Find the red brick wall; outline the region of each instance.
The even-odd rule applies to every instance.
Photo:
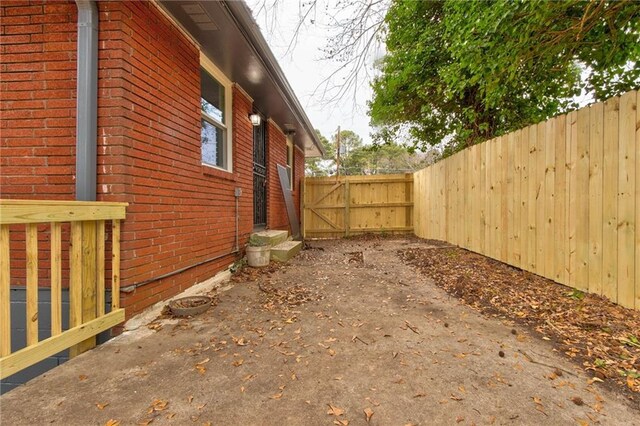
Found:
[[[130,203],[122,231],[122,286],[137,284],[177,270],[206,262],[181,274],[147,284],[124,296],[122,303],[134,312],[177,293],[186,288],[213,275],[234,261],[238,256],[231,253],[235,247],[235,204],[234,189],[239,186],[244,193],[240,199],[240,245],[244,244],[252,227],[252,128],[248,118],[252,105],[237,89],[233,94],[233,119],[234,151],[233,174],[202,166],[200,144],[200,88],[199,51],[151,3],[133,2],[109,2],[102,7],[115,9],[117,22],[109,22],[109,41],[120,57],[105,58],[110,65],[104,72],[110,82],[101,87],[101,100],[104,104],[101,125],[111,129],[104,141],[103,167],[98,189],[111,196],[122,188],[125,201]]]
[[[76,31],[77,9],[74,3],[65,1],[26,1],[10,0],[2,3],[0,7],[0,71],[1,75],[0,92],[0,194],[1,198],[62,199],[73,199],[75,190],[74,178],[75,164]]]
[[[267,194],[268,203],[267,214],[267,227],[271,229],[289,229],[289,223],[277,169],[278,164],[286,166],[287,162],[287,148],[286,137],[279,127],[269,120],[267,126],[267,160],[268,164],[267,177],[268,181]]]
[[[122,287],[144,283],[133,292],[122,294],[122,303],[129,317],[150,305],[212,276],[235,260],[235,188],[243,189],[239,204],[240,249],[245,244],[253,226],[252,126],[248,118],[253,106],[240,89],[233,89],[233,174],[201,165],[200,136],[200,89],[199,50],[150,2],[100,1],[99,6],[98,155],[98,200],[130,203],[122,229]],[[0,12],[2,20],[0,105],[2,109],[2,150],[0,157],[2,198],[74,198],[75,145],[76,7],[72,1],[39,1],[3,2]],[[288,222],[275,164],[286,164],[286,139],[276,125],[268,124],[269,189],[268,222],[270,228],[287,228]],[[182,273],[160,280],[155,278],[185,268]],[[296,167],[296,180],[302,176],[303,169]]]
[[[268,195],[267,226],[271,229],[285,229],[290,231],[289,221],[277,169],[278,164],[286,166],[287,162],[287,142],[286,137],[279,127],[269,120],[267,127],[268,177]],[[292,195],[298,216],[298,220],[300,220],[300,188],[301,180],[304,174],[304,154],[294,147],[294,178]]]

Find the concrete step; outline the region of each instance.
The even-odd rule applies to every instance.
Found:
[[[284,230],[266,230],[264,231],[256,232],[251,234],[252,238],[262,243],[267,244],[273,247],[287,240],[288,236],[288,231]]]
[[[281,243],[271,248],[271,259],[276,261],[285,262],[292,258],[301,251],[303,242],[299,241],[292,241],[288,240]]]

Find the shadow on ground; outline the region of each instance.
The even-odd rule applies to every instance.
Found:
[[[397,251],[408,248],[431,249],[428,243],[412,240],[349,240],[314,242],[288,265],[260,273],[244,272],[231,289],[218,295],[218,304],[200,317],[187,320],[165,319],[117,338],[1,397],[2,424],[116,425],[155,424],[173,425],[196,424],[361,425],[454,424],[631,424],[638,419],[638,410],[622,397],[592,383],[582,371],[553,351],[551,345],[528,336],[527,331],[493,319],[485,318],[448,295],[397,257]]]

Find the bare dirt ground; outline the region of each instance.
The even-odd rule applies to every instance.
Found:
[[[483,316],[436,286],[428,277],[401,260],[400,254],[410,248],[426,253],[443,249],[415,239],[362,240],[315,241],[289,264],[260,271],[246,269],[234,278],[234,287],[217,295],[217,305],[198,317],[186,320],[160,319],[142,329],[121,336],[0,397],[1,424],[123,425],[148,424],[177,425],[202,424],[314,425],[551,424],[640,424],[638,403],[600,383],[547,342],[530,333],[529,328],[497,317]]]
[[[617,391],[624,392],[631,401],[640,401],[640,312],[620,306],[599,295],[585,293],[481,255],[456,247],[449,247],[442,250],[428,251],[412,248],[399,251],[400,257],[434,280],[435,284],[484,314],[499,318],[509,318],[532,329],[539,338],[554,342],[554,348],[584,367],[598,381],[605,382]]]

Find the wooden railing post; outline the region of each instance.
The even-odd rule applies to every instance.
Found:
[[[27,346],[33,345],[38,342],[38,241],[37,224],[30,223],[26,225],[26,261],[27,265],[26,290],[26,338]]]
[[[96,293],[97,281],[96,276],[97,254],[96,250],[97,246],[96,241],[97,227],[95,221],[83,221],[81,224],[82,233],[81,264],[81,323],[86,323],[96,318],[96,312],[97,297]],[[96,336],[91,336],[86,340],[71,348],[70,354],[78,355],[96,347]]]
[[[69,304],[70,314],[69,319],[70,327],[75,327],[81,325],[82,321],[82,227],[81,222],[71,222],[71,233],[70,256],[69,260],[70,264],[69,299]],[[76,347],[71,347],[69,357],[73,357],[79,354]]]
[[[60,223],[53,222],[51,225],[51,335],[56,336],[62,332],[62,283],[61,274],[62,270],[61,257],[62,248],[61,239],[61,227]]]
[[[104,315],[105,311],[105,220],[97,221],[97,231],[96,238],[97,242],[96,251],[96,258],[97,272],[96,287],[97,297],[96,301],[97,309],[97,317]]]
[[[10,237],[9,226],[2,224],[0,227],[0,356],[4,357],[10,354],[11,350],[10,303]]]
[[[120,220],[113,220],[112,225],[112,276],[111,307],[112,311],[116,310],[120,308],[120,300],[119,296],[120,292]]]

